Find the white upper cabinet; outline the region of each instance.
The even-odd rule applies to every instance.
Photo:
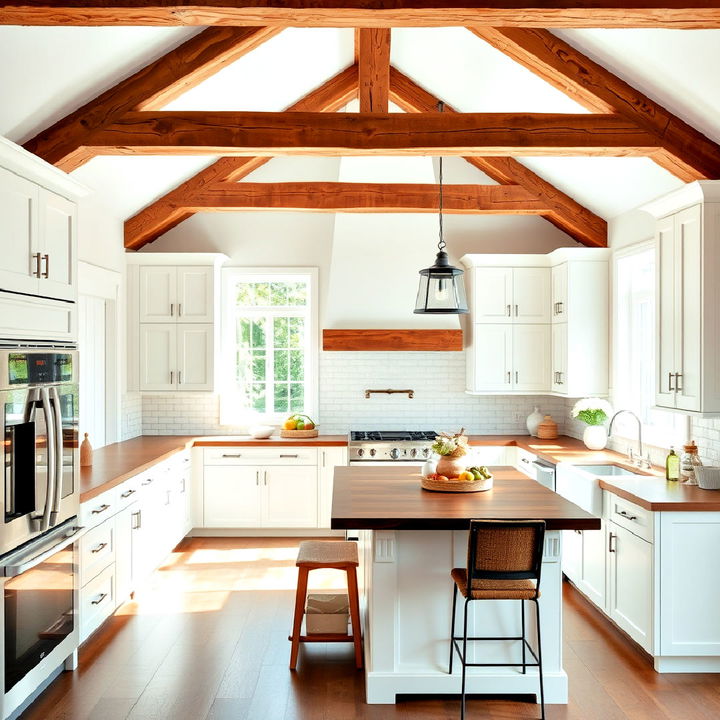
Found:
[[[608,268],[609,250],[592,248],[570,248],[557,250],[547,255],[466,255],[461,261],[468,267],[467,280],[472,315],[470,327],[466,329],[467,370],[466,385],[469,393],[554,394],[573,397],[585,395],[606,395],[608,391],[608,319],[609,307]]]
[[[145,266],[140,268],[140,322],[155,322],[212,323],[214,318],[214,267],[187,267]]]
[[[183,323],[177,325],[177,389],[184,391],[211,391],[213,387],[213,343],[214,333],[212,325],[188,324]]]
[[[2,249],[0,256],[0,291],[74,302],[77,296],[77,209],[76,198],[81,192],[82,188],[55,169],[0,137],[0,242]],[[28,318],[28,332],[33,332]]]
[[[163,391],[177,389],[177,326],[170,324],[145,324],[141,327],[140,336],[140,356],[141,360],[140,373],[140,389],[144,391]]]
[[[214,292],[213,267],[177,267],[177,313],[178,321],[185,323],[212,323],[214,319]]]
[[[176,318],[177,300],[177,271],[175,267],[151,266],[140,268],[139,276],[140,280],[140,323],[167,323],[174,322]]]
[[[550,323],[550,271],[548,267],[476,267],[474,271],[473,322],[492,323]]]
[[[656,328],[656,404],[660,407],[694,413],[717,414],[720,410],[720,374],[717,363],[719,349],[717,330],[720,320],[720,181],[701,181],[692,183],[642,208],[657,217],[656,232],[657,323]]]

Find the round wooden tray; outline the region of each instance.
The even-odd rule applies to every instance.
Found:
[[[296,439],[313,438],[318,437],[318,432],[317,428],[309,430],[291,430],[281,429],[280,434],[282,438],[290,439],[294,438]]]
[[[490,490],[493,486],[493,476],[487,479],[475,481],[438,481],[421,475],[421,484],[423,489],[438,492],[450,492],[457,493],[478,492]]]

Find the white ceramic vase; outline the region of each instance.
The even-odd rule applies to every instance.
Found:
[[[535,407],[533,412],[527,417],[526,424],[529,434],[533,436],[537,437],[538,425],[543,419],[543,415],[539,412],[539,408]]]
[[[606,447],[608,439],[607,430],[604,425],[588,425],[585,429],[583,435],[583,441],[587,448],[591,450],[602,450]]]

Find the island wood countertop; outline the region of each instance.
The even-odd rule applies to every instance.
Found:
[[[494,478],[494,486],[490,491],[469,493],[445,493],[422,490],[418,469],[393,466],[352,466],[335,468],[331,523],[331,529],[453,530],[468,529],[470,519],[544,519],[549,530],[574,529],[600,530],[600,520],[511,467],[491,467]]]
[[[149,436],[145,435],[99,448],[93,452],[93,466],[80,468],[80,502],[85,502],[116,486],[175,454],[192,447],[236,446],[247,447],[286,447],[299,446],[308,447],[347,446],[347,435],[321,435],[315,438],[289,439],[274,437],[263,440],[257,440],[247,436]]]

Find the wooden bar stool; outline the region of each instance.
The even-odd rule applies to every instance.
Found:
[[[356,570],[359,565],[357,543],[349,541],[304,541],[300,543],[296,564],[299,569],[294,616],[293,631],[289,638],[292,643],[291,647],[290,670],[296,670],[300,642],[354,642],[356,668],[362,668],[363,663],[358,591]],[[345,570],[347,574],[347,583],[352,630],[352,634],[324,634],[300,635],[307,593],[308,575],[311,570],[326,568]]]
[[[449,668],[449,674],[453,672],[453,656],[456,651],[462,664],[461,699],[461,720],[465,718],[466,667],[522,667],[522,673],[526,674],[526,667],[538,667],[541,719],[545,720],[545,712],[539,607],[538,600],[546,522],[538,520],[471,520],[470,525],[467,568],[452,569],[453,593]],[[521,636],[501,637],[468,637],[468,604],[479,600],[519,600],[521,605]],[[522,663],[467,663],[467,642],[489,640],[521,641]],[[527,640],[525,622],[525,600],[535,603],[537,630],[537,654]],[[455,636],[456,606],[458,591],[465,597],[463,620],[463,635]],[[536,662],[527,662],[527,650]],[[462,649],[457,642],[462,640]]]

